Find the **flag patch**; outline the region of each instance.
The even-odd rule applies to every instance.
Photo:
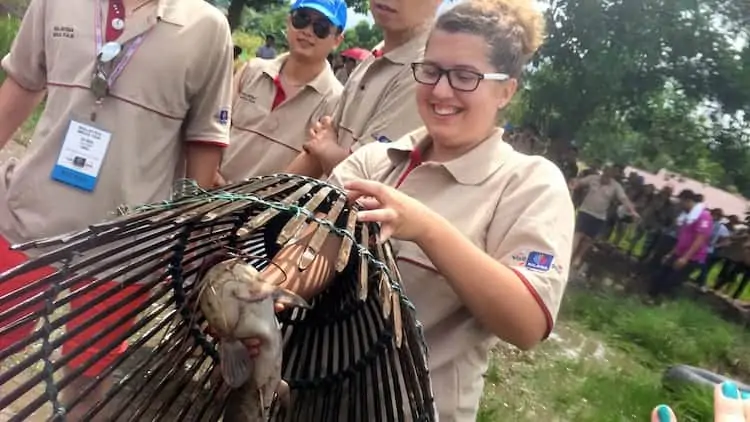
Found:
[[[552,264],[554,260],[554,256],[553,255],[540,252],[536,251],[531,251],[528,256],[525,265],[526,268],[533,271],[543,272],[547,272],[552,268]]]
[[[229,110],[225,108],[220,110],[217,114],[217,118],[218,122],[222,125],[227,125],[229,121]]]

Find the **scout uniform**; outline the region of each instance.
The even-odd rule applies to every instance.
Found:
[[[403,45],[381,56],[375,55],[369,57],[357,66],[349,77],[333,117],[335,127],[337,127],[338,143],[344,148],[353,151],[365,144],[375,141],[382,142],[392,142],[423,125],[418,113],[415,94],[416,83],[413,78],[411,63],[418,61],[423,57],[426,41],[429,34],[425,32],[414,38]]]
[[[588,192],[579,208],[577,232],[578,231],[593,239],[599,235],[607,220],[607,215],[610,208],[616,199],[623,203],[628,202],[623,188],[617,181],[612,178],[608,184],[601,183],[602,176],[598,175],[590,175],[579,180],[578,186],[583,187],[588,187]]]
[[[568,277],[574,223],[574,212],[563,175],[554,164],[541,157],[522,155],[502,140],[502,131],[498,129],[490,138],[461,157],[445,163],[421,162],[421,153],[430,143],[425,129],[420,129],[393,143],[371,145],[357,151],[333,170],[330,181],[340,186],[350,179],[361,178],[386,183],[415,198],[450,221],[475,244],[487,253],[513,270],[527,287],[545,313],[550,333]],[[491,348],[498,341],[495,336],[481,327],[448,284],[416,245],[410,242],[393,241],[406,293],[414,304],[425,330],[433,388],[441,422],[475,422]]]
[[[280,83],[280,71],[288,57],[287,53],[273,60],[253,59],[245,65],[237,76],[237,86],[234,94],[231,136],[231,143],[225,154],[220,173],[228,182],[242,180],[254,176],[267,175],[282,171],[302,152],[302,146],[308,137],[310,126],[324,116],[331,115],[343,88],[327,63],[323,71],[305,86],[293,97],[288,99]]]
[[[78,0],[60,1],[32,0],[10,52],[1,65],[11,79],[30,91],[47,90],[46,107],[38,123],[28,151],[21,161],[12,159],[0,169],[0,270],[19,264],[27,258],[22,254],[6,250],[8,244],[84,229],[88,225],[106,219],[122,204],[141,204],[168,199],[176,175],[180,171],[183,142],[207,142],[225,146],[228,141],[228,125],[231,94],[233,48],[226,17],[203,0],[159,0],[125,19],[123,4],[117,0]],[[128,286],[113,297],[67,324],[69,331],[79,324],[96,318],[97,323],[63,345],[64,352],[101,332],[139,304],[137,300],[129,301],[126,306],[110,304],[130,293],[136,286]],[[122,323],[83,356],[73,360],[72,365],[77,366],[129,328]],[[33,322],[0,338],[0,349],[28,336],[33,327]],[[72,301],[73,309],[91,302],[110,287],[106,285]],[[28,280],[14,279],[0,287],[0,295],[20,289]],[[112,361],[111,353],[85,373],[91,377]],[[117,306],[119,315],[103,318],[97,312]],[[102,83],[106,84],[110,83],[109,94],[102,95]],[[109,75],[102,81],[102,70]]]

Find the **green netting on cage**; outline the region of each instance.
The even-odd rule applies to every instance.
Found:
[[[223,412],[257,396],[251,391],[230,388],[223,379],[216,331],[208,331],[200,303],[207,268],[231,258],[262,274],[285,245],[303,245],[296,269],[309,272],[328,238],[338,242],[333,282],[310,301],[310,308],[288,308],[277,315],[282,342],[282,377],[291,390],[285,408],[278,399],[266,403],[268,420],[311,421],[431,421],[436,419],[422,330],[402,285],[390,244],[377,242],[378,226],[356,222],[356,205],[348,203],[343,190],[321,181],[294,175],[280,174],[255,178],[208,192],[185,180],[177,186],[173,201],[119,209],[111,220],[92,225],[87,230],[14,246],[18,250],[33,253],[34,258],[0,275],[0,286],[26,276],[26,287],[0,297],[0,336],[10,335],[25,326],[33,326],[29,334],[0,351],[0,409],[7,420],[95,418],[107,420],[254,420],[235,412]],[[121,350],[113,359],[102,359],[111,350]]]

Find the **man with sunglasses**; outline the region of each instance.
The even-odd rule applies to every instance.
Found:
[[[0,89],[0,149],[46,95],[46,102],[27,153],[20,161],[12,159],[0,168],[0,273],[27,260],[26,254],[9,250],[9,245],[76,231],[113,216],[118,206],[156,202],[169,198],[176,176],[185,175],[205,187],[212,185],[228,136],[232,80],[233,43],[226,17],[203,0],[32,0],[9,53],[1,62],[7,77]],[[70,420],[91,420],[80,414],[101,398],[111,383],[110,377],[101,375],[125,351],[123,340],[134,325],[128,314],[137,313],[145,299],[137,284],[106,280],[91,286],[91,280],[81,280],[80,284],[66,287],[78,293],[69,297],[72,310],[82,312],[66,324],[67,333],[78,332],[62,344],[62,354],[70,358],[63,376],[76,367],[86,369],[61,391],[65,405],[81,394],[82,388],[99,377],[98,385],[68,412]],[[43,303],[37,301],[31,306],[9,312],[0,323],[0,351],[30,339],[35,321],[18,324],[22,319],[43,311]],[[28,286],[29,281],[57,271],[47,266],[26,278],[15,278],[0,285],[0,296],[26,289],[11,307],[51,289],[51,285]],[[103,301],[104,293],[113,294]]]
[[[217,183],[232,182],[259,175],[265,175],[283,171],[301,151],[311,126],[326,114],[330,114],[342,90],[342,86],[335,76],[327,59],[328,55],[341,44],[347,17],[347,7],[344,0],[297,0],[292,6],[287,22],[286,36],[291,51],[272,60],[254,59],[248,63],[236,74],[231,133],[231,143],[224,157]]]
[[[441,0],[370,0],[370,8],[374,21],[383,31],[383,43],[378,52],[358,65],[349,77],[332,117],[326,116],[313,126],[308,142],[303,146],[304,150],[286,170],[290,172],[317,177],[330,173],[331,169],[356,149],[371,142],[391,142],[422,126],[415,100],[415,81],[409,64],[421,61],[430,27],[440,4]]]

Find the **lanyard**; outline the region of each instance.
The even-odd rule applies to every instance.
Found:
[[[111,88],[111,87],[120,75],[144,40],[146,33],[143,33],[134,39],[127,48],[122,58],[117,64],[111,73],[106,77],[107,86]],[[96,5],[95,14],[95,31],[96,51],[97,59],[102,49],[104,42],[102,15],[102,9],[101,4],[103,0],[95,0]]]

